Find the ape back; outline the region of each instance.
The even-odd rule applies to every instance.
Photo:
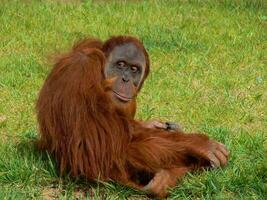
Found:
[[[62,173],[66,170],[70,171],[73,176],[83,175],[90,179],[95,179],[100,178],[104,180],[111,178],[117,179],[117,176],[125,176],[123,159],[125,147],[129,140],[129,135],[125,134],[129,132],[127,120],[117,114],[116,110],[113,106],[109,98],[103,89],[102,84],[104,80],[104,70],[105,56],[99,49],[99,42],[93,40],[89,41],[87,40],[77,45],[68,53],[59,57],[47,78],[40,92],[37,103],[37,114],[40,132],[40,138],[38,142],[39,148],[45,150],[54,155]],[[112,173],[116,177],[109,177]]]

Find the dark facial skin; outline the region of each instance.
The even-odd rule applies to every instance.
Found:
[[[116,78],[116,79],[113,85],[112,90],[114,94],[119,100],[123,102],[127,102],[131,101],[134,97],[142,79],[144,75],[146,61],[143,51],[138,48],[135,44],[131,43],[127,43],[120,46],[115,47],[108,57],[107,62],[105,68],[105,75],[107,79]]]

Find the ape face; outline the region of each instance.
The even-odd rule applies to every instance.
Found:
[[[112,50],[107,59],[107,62],[105,66],[105,73],[106,79],[113,79],[112,91],[115,98],[116,99],[123,103],[130,102],[135,96],[142,80],[144,76],[146,64],[146,59],[144,54],[142,50],[137,47],[134,43],[126,43],[121,45],[117,46]]]

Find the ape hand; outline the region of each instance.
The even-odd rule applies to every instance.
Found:
[[[210,150],[207,154],[207,157],[209,160],[212,168],[214,168],[226,166],[226,165],[228,162],[229,156],[229,152],[225,145],[219,142],[212,140],[209,141],[209,146]]]
[[[228,164],[229,156],[229,152],[225,145],[221,143],[214,140],[208,140],[207,143],[202,143],[204,144],[200,147],[196,149],[193,150],[198,152],[195,153],[197,153],[196,157],[201,157],[205,160],[209,162],[209,164],[212,168],[216,168],[226,166],[227,162]]]
[[[169,131],[174,131],[183,132],[181,126],[178,124],[174,122],[162,122],[158,120],[149,120],[151,121],[142,122],[143,126],[147,128],[151,128],[162,129]]]

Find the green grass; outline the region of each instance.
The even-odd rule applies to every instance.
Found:
[[[107,1],[36,1],[16,1],[0,0],[0,199],[38,199],[47,198],[74,199],[78,196],[97,199],[135,199],[146,198],[142,194],[114,183],[93,184],[83,180],[77,180],[67,176],[59,177],[53,160],[45,153],[41,153],[35,149],[33,142],[37,135],[37,125],[34,107],[38,92],[49,70],[50,63],[47,58],[53,53],[66,50],[77,40],[86,36],[93,36],[105,39],[112,35],[123,34],[135,35],[142,39],[150,54],[152,63],[152,71],[138,98],[139,104],[137,118],[147,119],[156,118],[180,122],[186,131],[197,131],[204,132],[226,144],[231,152],[231,159],[227,168],[198,174],[188,175],[171,193],[170,199],[267,199],[267,103],[267,7],[263,0],[211,0],[199,1],[195,0],[167,1]]]

